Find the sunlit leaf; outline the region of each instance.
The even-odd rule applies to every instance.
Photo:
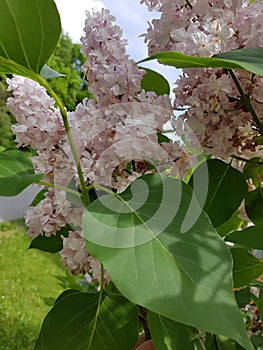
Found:
[[[51,55],[58,41],[61,31],[60,19],[54,0],[0,0],[0,56],[13,61],[39,74],[41,69]]]
[[[93,202],[84,213],[83,224],[84,234],[88,251],[102,262],[119,291],[128,299],[156,313],[180,323],[193,326],[212,333],[221,334],[234,339],[248,349],[252,348],[245,331],[243,321],[236,303],[232,288],[232,260],[227,247],[223,241],[217,234],[206,214],[202,212],[189,186],[178,180],[154,174],[143,176],[136,180],[120,195],[109,195],[103,196]]]
[[[263,48],[250,49],[252,48],[245,48],[247,49],[234,50],[220,54],[215,55],[209,58],[205,57],[188,56],[179,52],[164,52],[158,53],[138,62],[140,63],[157,59],[160,63],[178,68],[202,68],[209,67],[213,68],[236,69],[245,69],[255,74],[259,75],[263,75]]]
[[[16,195],[22,191],[27,187],[35,182],[40,180],[45,175],[41,174],[35,174],[34,169],[30,160],[22,151],[14,150],[7,150],[0,153],[0,196],[12,196]]]

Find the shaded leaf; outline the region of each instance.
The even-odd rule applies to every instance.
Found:
[[[226,241],[234,243],[242,246],[249,249],[253,248],[254,249],[259,249],[263,250],[263,227],[252,226],[244,229],[240,231],[235,231],[229,234],[225,239]]]
[[[157,59],[160,63],[178,68],[202,68],[209,67],[214,68],[237,69],[245,69],[255,74],[259,75],[263,75],[263,48],[250,49],[252,48],[248,48],[246,49],[234,50],[220,54],[215,55],[209,58],[205,57],[188,56],[179,52],[164,52],[153,55],[139,62],[140,63]]]
[[[16,195],[21,192],[27,187],[37,181],[43,178],[44,174],[35,174],[34,169],[30,160],[22,151],[14,150],[7,150],[0,153],[0,196],[12,196]]]
[[[217,227],[228,220],[238,208],[240,204],[247,192],[247,184],[241,172],[234,168],[229,164],[217,159],[210,159],[207,161],[202,163],[194,172],[188,183],[192,188],[200,204],[209,216],[214,226]]]
[[[154,71],[148,68],[142,67],[138,67],[146,71],[146,73],[143,77],[141,83],[141,88],[145,90],[147,92],[152,91],[156,93],[158,95],[170,94],[170,86],[168,82],[161,74]]]
[[[244,324],[235,300],[232,288],[232,260],[227,247],[221,238],[217,235],[206,214],[202,211],[189,186],[178,180],[156,174],[148,174],[137,179],[123,193],[103,196],[89,205],[83,216],[83,227],[87,248],[91,255],[97,258],[104,264],[117,288],[129,300],[174,321],[196,327],[208,332],[222,334],[232,338],[239,342],[248,349],[252,349],[244,328]]]
[[[239,248],[231,248],[231,252],[233,259],[233,271],[234,287],[239,288],[237,287],[247,286],[255,278],[259,277],[263,272],[263,263],[247,251],[247,250]]]
[[[190,327],[176,322],[166,318],[162,316],[152,312],[148,312],[147,318],[149,327],[154,344],[156,350],[166,350],[164,349],[171,350],[181,350],[183,345],[185,350],[192,350],[194,349],[193,345],[191,341],[192,331]]]
[[[243,170],[243,174],[246,179],[252,178],[254,184],[257,186],[260,180],[259,177],[262,176],[263,172],[263,163],[262,158],[257,157],[253,157],[255,158],[250,159],[250,161],[245,164]]]
[[[231,232],[238,229],[242,223],[243,222],[241,218],[240,220],[239,213],[239,211],[237,211],[231,216],[232,217],[216,228],[216,229],[218,233],[221,237],[225,237],[227,235]]]
[[[52,235],[49,237],[44,235],[40,235],[33,239],[31,243],[30,244],[29,249],[37,249],[39,250],[48,252],[53,253],[59,252],[63,247],[63,240],[61,236],[67,237],[69,231],[73,229],[68,225],[68,226],[61,228],[61,230],[57,231],[56,235]]]
[[[123,298],[113,294],[103,292],[99,293],[90,293],[74,291],[70,290],[63,293],[57,300],[54,306],[45,318],[40,333],[39,337],[35,346],[35,350],[78,350],[82,349],[89,350],[110,350],[108,349],[116,350],[131,349],[136,342],[138,335],[137,308],[132,304]]]
[[[243,308],[245,305],[249,304],[249,303],[251,299],[251,294],[250,289],[248,286],[247,288],[243,288],[235,291],[235,297],[237,301],[239,308]]]
[[[41,191],[37,193],[37,194],[31,203],[30,206],[36,206],[41,200],[45,198],[45,193],[49,191],[46,189],[42,189]]]
[[[53,0],[0,0],[1,7],[0,16],[0,56],[9,60],[12,60],[34,72],[39,73],[41,69],[51,55],[56,45],[60,35],[61,29],[60,18],[55,4]]]
[[[245,207],[246,213],[249,218],[253,223],[259,227],[263,227],[263,190],[260,186],[259,188],[249,192],[246,197],[245,200]]]

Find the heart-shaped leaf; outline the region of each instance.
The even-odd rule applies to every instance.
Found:
[[[103,196],[91,203],[83,214],[83,227],[88,251],[102,262],[119,291],[129,300],[165,317],[169,318],[177,322],[193,326],[212,333],[221,334],[234,339],[247,349],[253,349],[246,334],[242,318],[236,303],[232,288],[232,260],[227,247],[223,241],[217,234],[207,216],[201,209],[190,187],[178,180],[156,174],[150,174],[141,177],[133,182],[123,193]]]
[[[132,304],[119,295],[101,291],[100,293],[89,293],[70,290],[63,293],[57,300],[54,306],[45,318],[40,333],[39,337],[35,346],[35,350],[71,350],[75,349],[96,350],[115,350],[132,349],[138,337],[138,329],[137,308]]]
[[[0,153],[0,196],[12,196],[16,195],[22,191],[28,186],[33,183],[40,180],[45,175],[41,174],[35,174],[34,169],[30,160],[22,151],[14,150],[7,150]]]
[[[189,182],[189,184],[193,189],[196,196],[200,204],[209,216],[214,226],[217,227],[228,220],[238,208],[240,204],[247,192],[247,184],[241,172],[234,168],[229,164],[217,159],[211,159],[206,162],[203,162],[194,172]]]
[[[51,55],[58,41],[61,31],[60,17],[55,4],[53,0],[0,0],[0,57],[13,61],[24,67],[37,73],[41,72],[40,71]]]
[[[245,48],[247,49],[234,50],[220,54],[215,55],[209,58],[205,57],[199,57],[186,55],[179,52],[164,52],[158,53],[138,62],[140,63],[156,59],[161,63],[165,65],[173,66],[177,68],[202,68],[209,67],[214,68],[237,69],[245,69],[255,74],[259,75],[263,75],[263,48],[255,48],[257,49]]]

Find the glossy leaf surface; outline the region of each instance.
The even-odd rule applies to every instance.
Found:
[[[41,69],[51,55],[58,41],[61,31],[60,19],[54,0],[0,0],[0,56],[6,59],[11,60],[39,74]]]
[[[139,62],[139,63],[157,59],[160,63],[178,68],[204,68],[209,67],[214,68],[237,69],[245,69],[255,74],[259,75],[263,75],[263,49],[259,48],[253,49],[248,48],[246,49],[234,50],[220,54],[215,55],[209,58],[205,57],[190,56],[183,54],[179,52],[162,52],[151,56]]]
[[[217,235],[206,214],[202,212],[189,186],[178,180],[154,174],[143,176],[135,181],[120,195],[106,195],[94,201],[84,213],[83,226],[88,251],[102,262],[109,273],[118,290],[128,299],[154,312],[180,323],[194,326],[213,333],[222,334],[235,339],[248,349],[252,349],[244,328],[243,322],[233,294],[232,285],[232,260],[227,247],[221,238]]]

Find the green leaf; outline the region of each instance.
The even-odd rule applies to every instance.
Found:
[[[104,292],[98,293],[90,293],[74,291],[66,291],[59,297],[54,306],[45,318],[40,333],[39,337],[35,346],[35,350],[78,350],[82,349],[89,350],[115,350],[132,349],[138,337],[138,331],[137,308],[132,304],[120,296]]]
[[[241,65],[241,67],[257,75],[263,75],[263,48],[244,48],[242,49],[234,50],[214,55],[213,57],[231,62],[235,62]]]
[[[260,180],[259,177],[263,175],[263,162],[262,158],[257,157],[253,157],[255,158],[250,159],[250,161],[245,164],[243,170],[243,174],[246,179],[250,179],[251,178],[254,184],[257,186]]]
[[[156,350],[166,350],[164,349],[171,350],[181,350],[183,345],[185,350],[194,350],[193,345],[191,341],[191,337],[193,333],[190,327],[176,322],[166,318],[162,316],[152,312],[148,312],[147,318],[150,331]]]
[[[0,73],[18,75],[20,75],[31,79],[40,82],[41,77],[40,75],[25,67],[17,63],[12,60],[1,57],[0,58]]]
[[[248,249],[258,249],[263,250],[263,227],[252,226],[239,231],[235,231],[226,236],[225,240],[242,246]]]
[[[217,227],[228,220],[238,208],[240,204],[247,192],[247,184],[241,172],[220,160],[216,159],[210,159],[206,162],[203,162],[194,172],[189,182],[189,184],[192,188],[200,204],[209,216],[214,226]]]
[[[48,252],[53,253],[59,252],[63,247],[63,241],[61,236],[67,237],[69,231],[73,229],[68,225],[68,226],[61,228],[58,232],[57,230],[56,235],[52,235],[49,237],[44,235],[40,235],[33,239],[31,243],[30,244],[29,249],[37,249],[39,250]]]
[[[237,287],[247,286],[255,278],[259,277],[263,272],[263,263],[247,251],[247,250],[239,248],[231,248],[231,252],[233,259],[233,271],[234,287],[239,288]]]
[[[150,92],[152,91],[156,93],[158,95],[170,94],[170,86],[167,80],[160,74],[148,68],[142,67],[138,67],[146,71],[146,73],[143,77],[141,83],[141,88],[145,90],[146,92]]]
[[[232,217],[216,228],[216,229],[218,233],[221,237],[225,237],[227,235],[231,232],[238,229],[241,225],[243,221],[240,219],[239,215],[239,211],[237,211],[231,216]]]
[[[209,58],[205,57],[188,56],[179,52],[164,52],[153,55],[137,63],[140,63],[157,59],[160,63],[178,68],[202,68],[209,67],[214,68],[237,69],[245,69],[255,74],[259,75],[263,75],[263,48],[250,49],[252,48],[248,48],[246,49],[234,50],[220,54],[215,55]]]
[[[241,308],[245,307],[245,305],[249,304],[249,303],[251,299],[251,294],[250,289],[248,286],[247,288],[243,288],[239,290],[235,291],[235,297],[237,301],[239,308]]]
[[[170,139],[165,135],[160,133],[157,134],[158,138],[158,142],[159,144],[164,143],[170,143]]]
[[[234,339],[248,349],[252,349],[244,328],[244,324],[235,300],[232,288],[232,260],[228,249],[222,239],[218,236],[206,214],[202,211],[189,186],[178,180],[156,174],[148,174],[137,179],[121,194],[107,195],[99,198],[89,205],[83,216],[83,227],[87,248],[91,255],[99,259],[108,271],[118,290],[129,300],[174,321],[199,328],[206,331],[225,335]]]
[[[61,77],[65,76],[65,74],[62,74],[54,70],[45,64],[41,70],[40,73],[43,78],[46,79]]]
[[[0,0],[0,56],[9,60],[12,60],[34,72],[39,73],[41,69],[51,55],[58,41],[61,31],[60,17],[55,4],[53,0]]]
[[[46,189],[42,189],[41,191],[37,193],[37,194],[31,203],[30,206],[36,206],[39,202],[45,198],[45,193],[49,191]]]
[[[22,191],[27,187],[35,182],[40,180],[45,175],[41,174],[35,174],[34,169],[30,160],[22,151],[14,150],[7,150],[0,153],[0,196],[12,196],[16,195]]]
[[[259,188],[249,192],[246,197],[245,200],[245,209],[247,214],[249,218],[253,223],[259,227],[263,227],[263,192],[262,194],[263,189],[259,187]]]

